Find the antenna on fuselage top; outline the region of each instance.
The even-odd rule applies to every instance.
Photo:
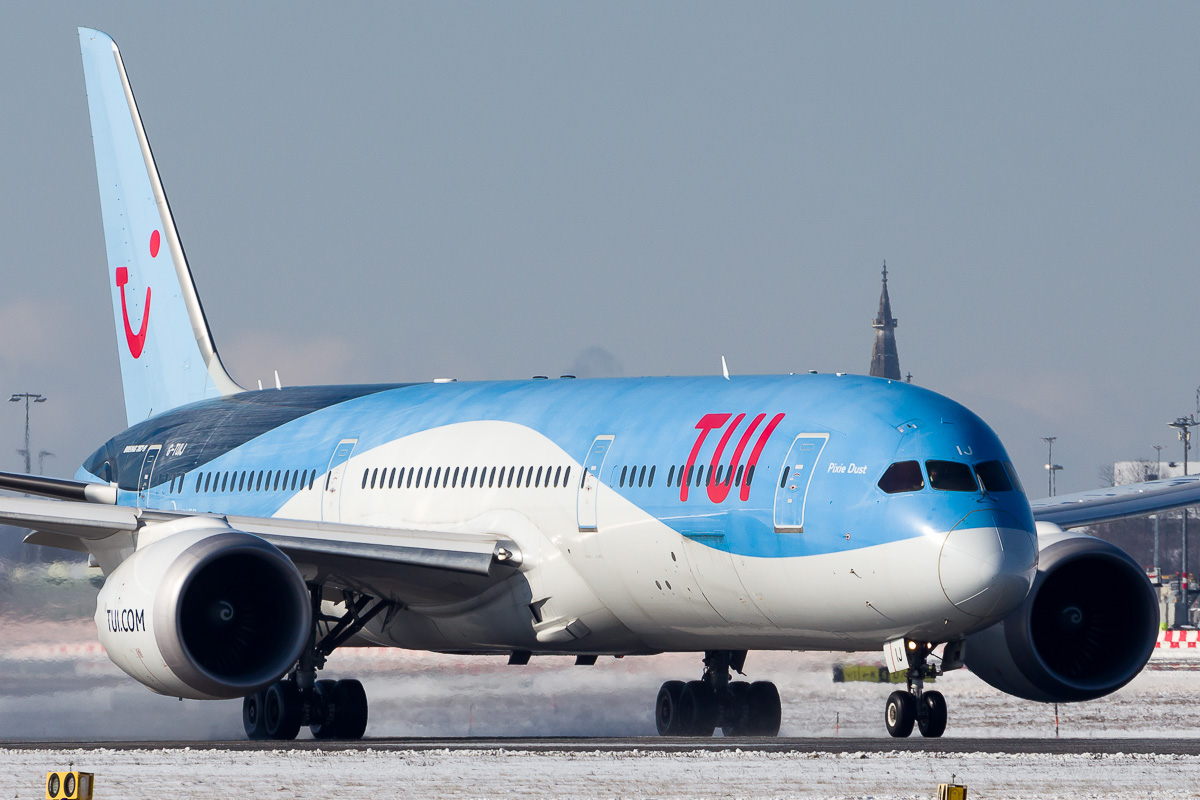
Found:
[[[726,359],[723,355],[721,358],[722,367],[722,371],[724,379],[729,380],[730,376],[726,360]]]

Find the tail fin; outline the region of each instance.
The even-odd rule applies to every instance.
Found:
[[[89,106],[125,401],[129,424],[194,401],[243,391],[224,370],[212,339],[170,211],[118,48],[108,34],[81,27],[79,32]]]

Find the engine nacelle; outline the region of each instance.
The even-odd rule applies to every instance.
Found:
[[[995,688],[1026,699],[1043,702],[1067,702],[1092,700],[1119,689],[1139,673],[1153,653],[1158,633],[1158,597],[1141,567],[1119,548],[1088,535],[1065,533],[1057,526],[1039,523],[1039,568],[1026,601],[1002,621],[966,638],[965,663],[971,671]]]
[[[311,612],[308,590],[297,568],[277,548],[256,536],[222,527],[172,533],[139,549],[109,575],[98,597],[95,620],[101,641],[110,659],[126,673],[160,694],[197,699],[225,699],[250,695],[277,680],[292,667],[309,639]]]

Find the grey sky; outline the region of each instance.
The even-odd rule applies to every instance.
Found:
[[[233,376],[248,386],[278,370],[285,383],[527,377],[586,367],[632,375],[719,373],[722,354],[733,372],[867,371],[882,259],[888,260],[902,370],[978,412],[997,429],[1035,496],[1045,493],[1043,436],[1056,434],[1061,492],[1094,487],[1102,462],[1182,452],[1165,422],[1195,409],[1198,270],[1200,7],[1189,4],[483,4],[198,4],[194,6],[78,3],[6,4],[0,94],[1,197],[0,391],[42,391],[51,400],[34,411],[34,448],[54,451],[46,471],[65,475],[124,422],[76,25],[99,26],[119,42],[219,349]],[[0,415],[0,468],[18,468],[22,415],[14,403]]]

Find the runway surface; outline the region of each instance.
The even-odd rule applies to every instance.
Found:
[[[925,739],[917,737],[904,739],[852,737],[840,738],[727,738],[643,737],[621,738],[599,737],[477,737],[434,738],[420,737],[382,737],[351,741],[322,741],[303,739],[289,742],[236,740],[220,741],[158,741],[20,742],[0,740],[0,748],[15,750],[114,750],[121,751],[144,750],[274,751],[350,751],[361,750],[418,752],[487,750],[532,753],[682,753],[686,752],[801,753],[845,754],[849,753],[1008,754],[1083,754],[1200,755],[1200,739],[1174,738],[1059,738],[1055,739],[1009,738],[984,739],[968,738]]]

